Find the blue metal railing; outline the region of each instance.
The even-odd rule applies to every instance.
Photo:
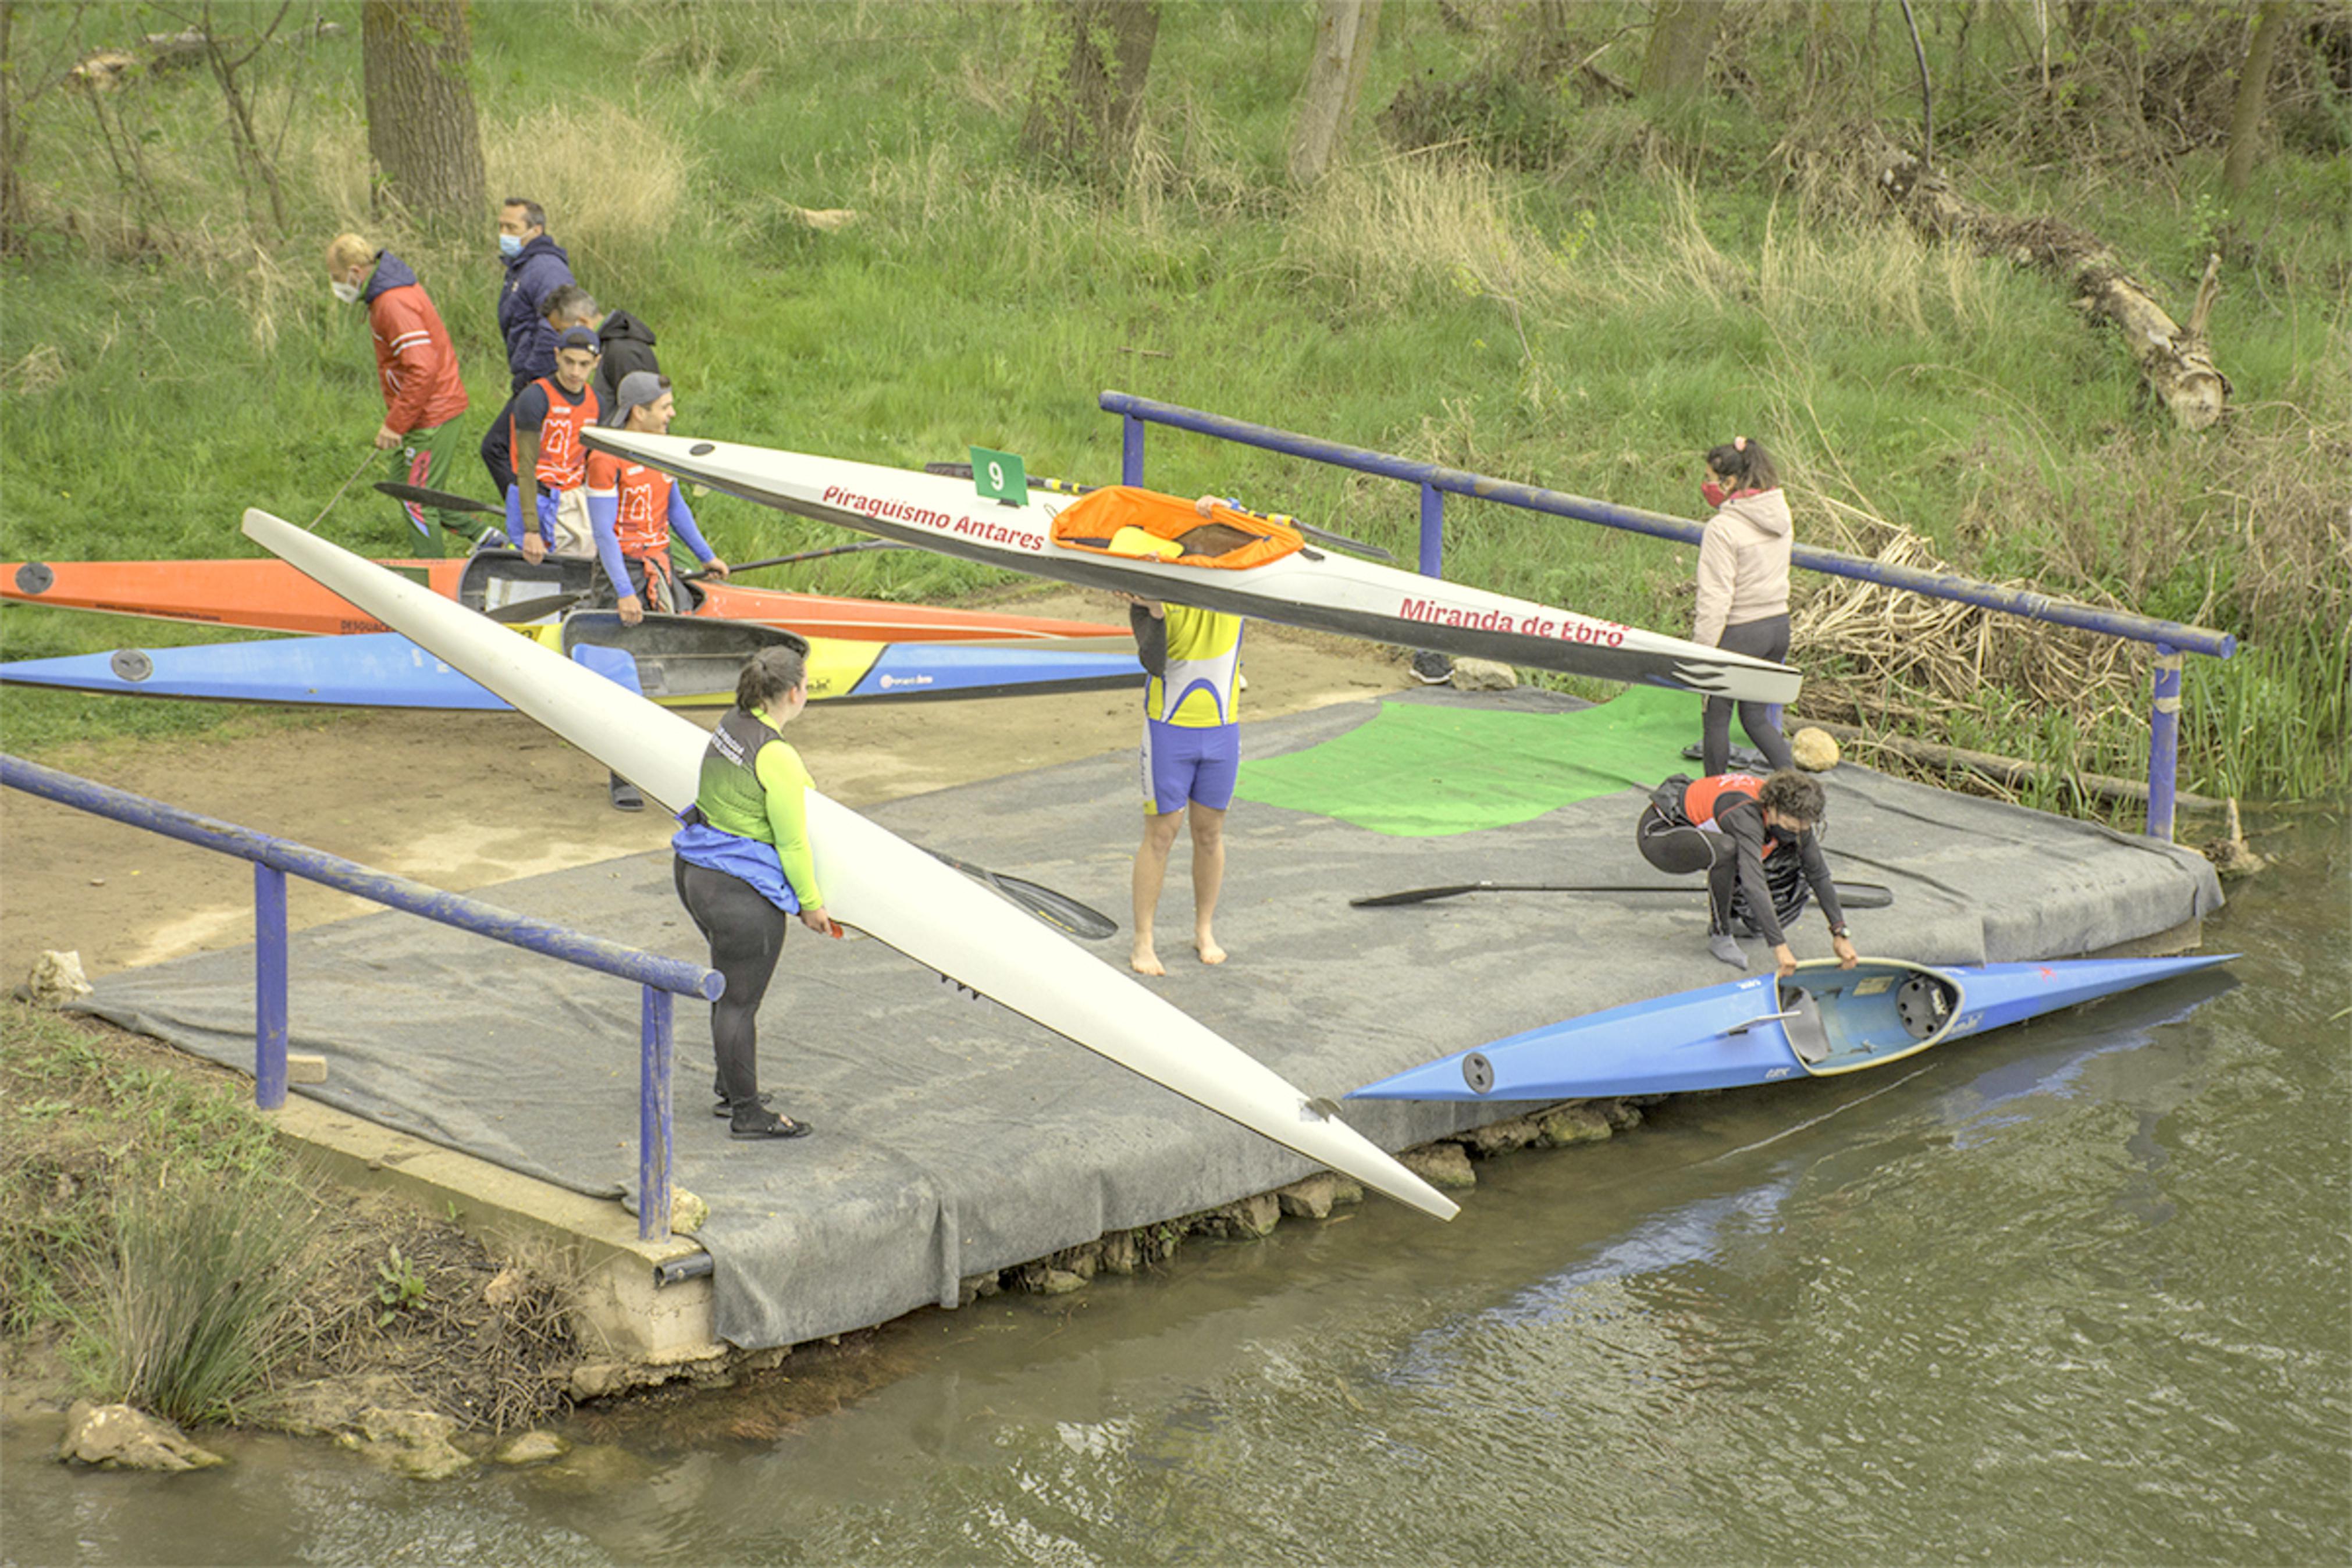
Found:
[[[1146,425],[1156,423],[1353,470],[1414,483],[1420,486],[1419,570],[1433,577],[1442,570],[1444,495],[1453,494],[1696,545],[1704,538],[1703,523],[1461,471],[1112,391],[1099,394],[1099,407],[1122,417],[1122,483],[1142,484]],[[1798,567],[2155,646],[2147,834],[2170,840],[2174,823],[2182,656],[2188,652],[2227,660],[2237,649],[2233,634],[2106,609],[1953,574],[1901,566],[1800,544],[1791,552]]]
[[[662,956],[524,915],[316,850],[0,753],[0,784],[254,863],[256,895],[256,1106],[267,1111],[283,1107],[287,1096],[288,990],[287,875],[290,873],[371,901],[641,985],[639,1236],[651,1240],[668,1237],[672,1190],[672,995],[718,999],[725,981],[716,970]]]

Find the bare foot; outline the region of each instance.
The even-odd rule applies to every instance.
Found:
[[[1202,962],[1205,965],[1217,965],[1225,961],[1227,954],[1212,935],[1197,935],[1194,942]]]
[[[1133,949],[1130,957],[1130,967],[1135,972],[1150,977],[1163,977],[1166,972],[1164,967],[1157,957],[1154,949],[1149,946],[1139,946]]]

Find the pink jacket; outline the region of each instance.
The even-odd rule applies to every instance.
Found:
[[[1705,646],[1717,646],[1725,628],[1786,613],[1789,608],[1790,573],[1793,533],[1791,514],[1780,488],[1739,492],[1727,500],[1706,525],[1699,554],[1694,641]]]

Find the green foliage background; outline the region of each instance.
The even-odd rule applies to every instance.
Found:
[[[1706,96],[1670,109],[1624,99],[1610,84],[1637,74],[1643,7],[1388,1],[1346,168],[1310,193],[1287,184],[1285,144],[1313,29],[1306,5],[1167,5],[1135,155],[1115,181],[1083,183],[1018,159],[1025,91],[1048,17],[1007,5],[478,4],[474,80],[494,190],[541,199],[583,283],[656,329],[686,431],[898,465],[960,456],[971,443],[1024,454],[1034,474],[1115,477],[1119,427],[1094,401],[1105,387],[1638,507],[1694,515],[1696,454],[1738,432],[1781,454],[1805,538],[1868,549],[1909,529],[1954,568],[2237,632],[2247,648],[2229,664],[2190,660],[2186,785],[2271,798],[2341,788],[2352,590],[2340,477],[2352,438],[2347,355],[2346,97],[2328,52],[2342,6],[2312,6],[2273,79],[2273,152],[2243,197],[2219,191],[2220,146],[2246,20],[2237,8],[1951,3],[1920,7],[1938,95],[1938,160],[1958,188],[1996,210],[2056,214],[2096,233],[2183,318],[2209,251],[2225,263],[2210,333],[2235,392],[2225,427],[2184,436],[2147,402],[2127,356],[2050,277],[1918,244],[1877,209],[1856,155],[1868,128],[1916,143],[1919,90],[1895,8],[1753,0],[1729,7]],[[220,90],[201,68],[135,72],[110,94],[44,84],[94,48],[164,29],[162,7],[20,6],[12,72],[26,130],[30,241],[0,271],[0,552],[11,559],[242,555],[245,506],[310,520],[359,460],[380,414],[362,314],[329,298],[319,256],[337,229],[358,226],[415,265],[452,330],[481,424],[504,399],[490,218],[454,237],[369,214],[356,5],[327,5],[341,32],[267,44],[247,70],[293,223],[275,233],[221,132]],[[1449,508],[1448,575],[1669,631],[1687,623],[1687,549],[1480,505]],[[2145,766],[2146,658],[2065,712],[2022,690],[1892,705],[1937,737],[2126,776]],[[1410,487],[1157,431],[1147,476],[1169,490],[1214,486],[1412,553],[1417,500]],[[0,710],[12,750],[95,736],[304,720],[8,691]],[[795,587],[924,599],[989,586],[991,573],[905,551],[802,568]],[[8,657],[190,640],[205,632],[11,606],[0,617]],[[737,559],[834,541],[818,525],[712,497],[705,527]],[[327,514],[320,531],[373,553],[410,553],[415,538],[362,486]],[[221,27],[259,29],[272,7],[215,5]],[[803,209],[854,211],[839,229],[811,227]]]

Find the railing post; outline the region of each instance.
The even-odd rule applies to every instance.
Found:
[[[289,1014],[288,993],[289,950],[287,876],[283,871],[257,861],[254,864],[256,943],[256,1028],[255,1103],[259,1110],[273,1111],[283,1107],[287,1100]]]
[[[1444,537],[1444,494],[1434,485],[1424,482],[1420,486],[1419,572],[1433,578],[1441,576]]]
[[[1130,413],[1122,416],[1121,484],[1134,487],[1142,484],[1144,472],[1144,448],[1146,423],[1139,416]]]
[[[2168,644],[2157,643],[2156,650],[2148,768],[2148,800],[2146,834],[2169,842],[2173,839],[2183,657],[2179,650]]]
[[[639,1236],[644,1240],[667,1240],[670,1234],[673,1160],[672,1050],[672,999],[669,992],[649,984],[643,988],[641,1073],[639,1200]]]

